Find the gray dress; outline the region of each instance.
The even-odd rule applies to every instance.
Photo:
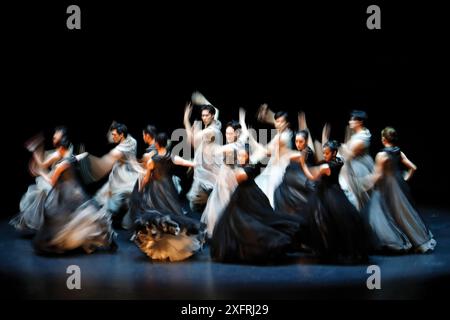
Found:
[[[20,211],[9,223],[18,230],[25,231],[31,231],[33,232],[40,229],[44,220],[42,212],[42,206],[47,195],[52,188],[50,184],[45,179],[40,176],[35,178],[35,183],[29,186],[26,193],[22,196],[19,207]],[[72,146],[63,158],[66,159],[72,155]],[[56,150],[46,151],[46,155],[52,154]],[[51,167],[51,172],[53,171],[57,162],[54,162]]]
[[[138,178],[139,174],[131,162],[136,160],[137,143],[135,139],[129,135],[128,135],[126,139],[115,147],[115,149],[123,154],[122,158],[114,163],[108,181],[97,193],[95,197],[96,200],[100,205],[105,206],[108,211],[113,215],[118,213],[123,207],[127,207],[129,198],[134,187],[135,183]]]
[[[213,123],[194,136],[199,141],[195,141],[194,162],[196,165],[194,171],[193,182],[191,188],[187,194],[187,197],[190,203],[190,206],[193,211],[202,212],[215,185],[222,161],[218,156],[216,152],[221,138],[221,123],[215,119]]]
[[[364,152],[360,155],[350,159],[344,159],[346,160],[339,176],[339,183],[350,202],[354,205],[357,210],[362,210],[369,200],[370,195],[369,191],[372,187],[370,178],[374,168],[374,163],[372,158],[369,153],[369,150],[371,135],[368,129],[364,129],[361,131],[352,135],[348,143],[350,144],[359,140],[363,142],[365,146]]]
[[[384,250],[398,252],[403,252],[412,249],[418,252],[425,252],[434,249],[436,243],[431,232],[426,226],[413,204],[409,191],[408,184],[404,181],[400,168],[401,156],[399,147],[390,147],[382,150],[388,155],[388,159],[383,168],[383,177],[377,182],[370,200],[365,210],[366,215],[368,222],[371,245],[374,250]]]

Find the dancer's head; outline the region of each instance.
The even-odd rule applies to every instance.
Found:
[[[307,143],[309,135],[308,131],[306,130],[301,130],[297,132],[295,138],[295,143],[297,150],[301,151],[305,149],[307,147]]]
[[[161,149],[159,148],[164,148],[167,146],[168,142],[168,135],[164,132],[156,134],[155,143],[156,148]]]
[[[63,126],[59,126],[55,128],[52,141],[54,146],[54,147],[58,147],[62,139],[65,137],[67,138],[68,132],[67,133],[67,128]]]
[[[201,116],[203,123],[205,126],[209,126],[211,124],[214,119],[215,114],[216,112],[215,108],[211,105],[203,105],[201,108]]]
[[[367,122],[368,117],[366,112],[364,111],[358,110],[354,110],[350,113],[350,117],[349,124],[350,129],[356,129],[364,127],[366,120]]]
[[[274,116],[275,124],[275,128],[278,130],[282,130],[286,128],[288,124],[288,113],[284,111],[278,111]]]
[[[395,129],[391,127],[387,127],[383,129],[381,133],[381,140],[382,142],[385,146],[389,144],[394,145],[398,142],[398,135]]]
[[[71,144],[71,143],[68,137],[68,132],[67,128],[63,126],[60,126],[55,128],[55,132],[53,136],[53,144],[55,148],[57,148],[58,152],[62,155],[68,150]]]
[[[241,126],[237,121],[233,120],[229,122],[228,122],[226,126],[225,134],[226,138],[226,143],[232,143],[237,141],[240,132]]]
[[[249,145],[247,144],[245,144],[245,146],[241,148],[238,149],[237,154],[237,161],[239,165],[243,166],[249,163],[250,158],[250,154]]]
[[[331,141],[327,141],[323,146],[323,156],[326,162],[328,162],[336,158],[337,152],[338,152],[339,144],[338,142],[334,140],[329,140]]]
[[[157,131],[156,127],[152,125],[147,125],[143,130],[143,138],[144,142],[148,145],[152,145],[154,143]]]
[[[126,126],[126,125],[119,123],[114,123],[111,127],[111,133],[113,141],[113,142],[117,144],[122,142],[126,138],[128,134],[128,130]]]

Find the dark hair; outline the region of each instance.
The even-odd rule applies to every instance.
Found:
[[[61,139],[57,144],[57,147],[62,147],[66,149],[68,149],[70,147],[71,143],[67,136],[64,135]]]
[[[211,105],[202,105],[201,107],[201,111],[206,110],[212,115],[214,116],[216,112],[216,109]]]
[[[392,127],[385,127],[381,132],[382,137],[386,139],[389,143],[397,143],[398,139],[398,135],[396,130]]]
[[[148,134],[151,138],[155,138],[157,133],[157,130],[155,126],[151,125],[147,125],[143,130],[144,134]]]
[[[368,118],[368,116],[366,112],[365,111],[357,110],[352,110],[350,114],[351,119],[357,120],[359,121],[366,122]]]
[[[68,149],[71,144],[71,143],[68,137],[68,131],[67,127],[63,126],[58,126],[53,130],[56,132],[61,132],[62,135],[60,140],[55,144],[55,147],[62,147]]]
[[[339,142],[338,142],[335,140],[330,140],[326,142],[323,146],[323,148],[328,148],[333,152],[337,152],[339,147]]]
[[[164,132],[160,132],[162,133],[158,133],[155,138],[155,142],[161,147],[166,147],[168,143],[168,135]]]
[[[233,121],[228,122],[226,125],[225,129],[229,128],[227,127],[231,127],[235,130],[237,130],[241,129],[241,125],[235,120],[231,120]]]
[[[62,132],[63,137],[64,136],[67,136],[68,135],[68,131],[67,127],[63,126],[56,126],[54,130],[54,132],[58,132],[58,131]]]
[[[128,130],[126,126],[126,125],[119,123],[115,123],[111,126],[110,130],[116,130],[119,135],[122,134],[123,134],[125,138],[126,138],[128,134]]]
[[[284,117],[287,121],[288,115],[288,113],[284,111],[279,111],[275,113],[274,118],[276,120],[281,117]]]
[[[306,130],[301,130],[297,132],[296,135],[296,136],[301,135],[305,140],[306,141],[308,140],[309,136],[309,132]]]

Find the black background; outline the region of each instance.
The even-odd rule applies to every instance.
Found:
[[[448,122],[445,113],[448,104],[445,42],[447,38],[443,8],[430,4],[363,2],[356,4],[317,1],[313,3],[296,1],[252,2],[243,3],[230,1],[178,3],[172,1],[145,3],[122,1],[72,1],[19,3],[4,5],[2,11],[2,98],[1,115],[3,143],[2,164],[4,186],[1,216],[8,217],[17,212],[19,199],[33,180],[27,172],[28,153],[23,146],[24,141],[39,131],[44,131],[49,139],[54,126],[63,124],[69,127],[74,144],[83,143],[91,153],[100,155],[109,150],[105,134],[112,120],[124,122],[138,142],[142,153],[141,128],[148,123],[153,123],[161,130],[169,131],[182,127],[184,105],[194,90],[199,90],[219,109],[222,123],[238,118],[238,107],[247,108],[247,120],[256,128],[264,126],[256,123],[254,115],[259,105],[266,102],[273,110],[289,110],[293,128],[297,128],[296,113],[304,110],[313,135],[318,138],[323,124],[330,121],[332,128],[332,137],[342,141],[349,111],[362,108],[369,113],[368,127],[373,132],[372,155],[380,148],[379,131],[388,124],[399,130],[401,148],[419,168],[411,183],[413,194],[420,203],[436,206],[446,205],[448,173],[446,151],[448,147]],[[77,3],[81,8],[82,30],[67,30],[66,25],[66,7]],[[367,30],[366,25],[366,7],[377,3],[381,8],[381,30]]]

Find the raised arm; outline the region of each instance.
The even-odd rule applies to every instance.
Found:
[[[188,142],[189,144],[193,144],[193,135],[192,130],[193,132],[192,126],[189,119],[192,113],[192,105],[190,102],[186,104],[185,108],[184,117],[184,121],[183,121],[185,128],[187,136]]]
[[[269,109],[267,104],[262,104],[259,109],[258,111],[258,115],[257,117],[260,122],[263,122],[274,125],[275,123],[274,115],[275,115],[273,111]]]
[[[257,162],[267,155],[268,153],[268,149],[267,147],[262,145],[255,140],[253,136],[249,133],[248,128],[245,121],[245,110],[242,108],[240,108],[239,113],[239,122],[241,126],[242,131],[241,135],[246,135],[244,136],[248,137],[249,143],[249,145],[252,151],[251,150],[252,157],[251,155],[252,161],[253,162]]]
[[[307,144],[315,154],[316,152],[312,135],[309,129],[308,128],[306,121],[306,116],[304,112],[302,111],[298,113],[298,124],[299,130],[304,130],[308,132],[308,137]]]

